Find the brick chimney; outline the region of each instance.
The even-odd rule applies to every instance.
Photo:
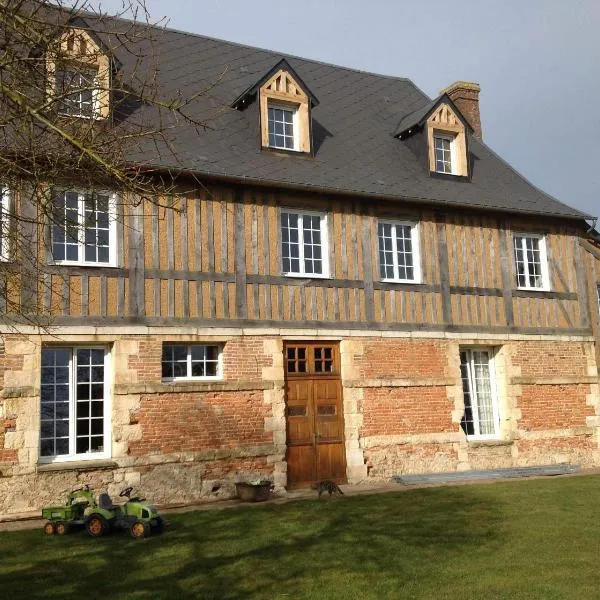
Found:
[[[440,94],[446,93],[459,109],[464,117],[473,129],[476,136],[482,139],[482,131],[479,107],[479,99],[480,87],[477,83],[462,81],[458,81],[449,86],[441,91]]]

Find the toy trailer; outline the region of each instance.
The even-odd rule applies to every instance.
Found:
[[[42,509],[42,517],[48,520],[44,526],[44,532],[48,535],[58,534],[59,535],[65,535],[73,525],[85,525],[85,519],[84,514],[87,507],[96,505],[93,495],[87,486],[84,488],[80,488],[69,493],[66,504],[61,506],[50,506]]]

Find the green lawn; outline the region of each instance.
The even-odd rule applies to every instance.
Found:
[[[40,530],[0,534],[0,596],[9,600],[43,598],[192,598],[231,600],[251,598],[280,599],[478,599],[572,599],[600,598],[600,475],[479,485],[409,490],[405,492],[317,501],[297,501],[289,504],[170,515],[172,527],[161,536],[136,542],[124,532],[95,540],[82,532],[63,537],[45,537]]]

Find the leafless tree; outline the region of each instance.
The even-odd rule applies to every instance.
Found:
[[[52,263],[69,259],[69,249],[88,242],[80,236],[100,235],[99,216],[109,196],[95,195],[91,190],[116,190],[120,206],[110,217],[115,218],[143,202],[169,203],[177,171],[177,149],[172,147],[170,132],[177,127],[195,128],[200,136],[210,120],[194,118],[194,102],[208,90],[198,90],[188,96],[182,91],[166,93],[159,76],[162,23],[152,23],[143,0],[124,0],[119,14],[103,15],[98,4],[90,0],[78,0],[69,3],[22,0],[0,0],[0,150],[2,198],[0,221],[0,314],[5,322],[48,325],[51,311],[44,298],[60,295],[60,268]],[[151,151],[156,156],[166,155],[175,172],[150,168],[145,158]],[[83,190],[83,198],[66,194],[71,189]],[[58,240],[53,256],[53,233]]]

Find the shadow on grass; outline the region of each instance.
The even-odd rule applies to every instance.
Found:
[[[348,597],[354,584],[382,585],[387,589],[420,576],[433,567],[441,569],[446,561],[475,552],[492,552],[499,542],[496,538],[495,527],[502,519],[501,511],[488,496],[477,495],[467,488],[445,488],[442,494],[439,490],[417,490],[403,493],[294,503],[256,508],[196,512],[172,516],[172,527],[162,535],[141,541],[133,540],[125,533],[115,533],[104,539],[94,540],[81,533],[61,538],[44,538],[40,532],[8,534],[0,541],[0,577],[0,587],[11,600],[19,598],[72,598],[77,596],[116,598],[168,598],[191,597],[206,599],[240,600],[244,598],[319,598]],[[339,595],[322,593],[324,589],[339,590]]]

